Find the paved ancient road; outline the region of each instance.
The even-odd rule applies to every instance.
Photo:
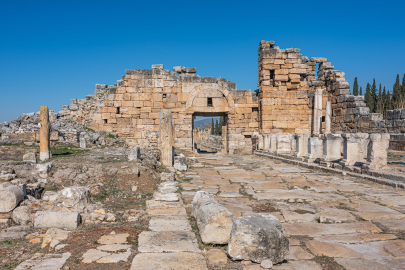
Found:
[[[216,199],[238,217],[254,212],[264,212],[273,214],[282,222],[284,232],[290,241],[290,253],[285,263],[274,266],[274,269],[298,269],[302,270],[333,269],[405,269],[405,191],[350,177],[317,172],[283,163],[279,161],[250,155],[230,156],[202,154],[196,156],[199,162],[190,162],[191,168],[186,172],[178,174],[178,182],[161,182],[152,200],[146,202],[146,212],[150,217],[149,228],[139,235],[137,251],[127,239],[129,234],[119,232],[101,236],[96,247],[85,251],[81,256],[82,263],[86,264],[87,269],[97,269],[107,262],[113,269],[118,269],[118,263],[124,261],[132,264],[130,270],[143,269],[207,269],[210,264],[209,255],[204,249],[213,248],[199,243],[195,233],[196,228],[189,217],[190,211],[190,203],[196,191],[203,190],[215,195]],[[17,269],[26,270],[35,265],[39,265],[44,269],[62,269],[70,253],[37,255],[21,264]],[[248,270],[261,269],[258,264],[244,265],[238,262],[233,263],[228,260],[228,265],[218,269],[244,269]],[[226,263],[227,259],[222,251],[216,249],[214,256],[219,256]],[[43,267],[50,264],[50,268]]]
[[[251,212],[269,212],[278,217],[282,223],[284,232],[290,240],[290,254],[287,262],[273,268],[278,269],[320,269],[324,267],[335,269],[405,269],[405,191],[346,176],[317,172],[266,158],[249,155],[240,156],[202,155],[197,155],[198,163],[192,164],[192,168],[181,176],[182,195],[186,204],[191,201],[196,191],[203,190],[216,195],[217,200],[234,213],[236,218]],[[245,267],[245,269],[256,269],[258,265]]]

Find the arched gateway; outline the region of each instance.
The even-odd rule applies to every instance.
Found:
[[[126,74],[115,86],[97,85],[94,96],[88,96],[86,100],[71,100],[72,104],[82,103],[77,108],[82,112],[74,111],[64,117],[73,117],[79,121],[83,121],[89,127],[96,130],[103,130],[116,133],[121,137],[125,137],[129,144],[147,148],[156,147],[159,128],[160,109],[171,109],[175,128],[174,137],[174,147],[179,148],[193,150],[193,119],[197,116],[224,116],[225,136],[223,135],[225,150],[230,153],[240,153],[251,152],[251,134],[258,131],[258,106],[257,95],[249,90],[236,90],[236,84],[222,78],[196,76],[196,68],[174,67],[172,71],[163,69],[163,65],[153,65],[151,69],[144,69],[126,70]],[[85,111],[83,103],[91,103],[91,110]]]

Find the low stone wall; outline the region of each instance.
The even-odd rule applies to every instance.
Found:
[[[277,135],[271,135],[267,134],[261,135],[255,135],[257,139],[256,151],[267,154],[297,161],[297,164],[305,163],[310,164],[320,164],[318,166],[344,171],[397,181],[405,183],[405,175],[400,171],[393,170],[387,166],[387,155],[390,137],[400,139],[402,143],[405,136],[401,135],[391,135],[384,133],[375,133],[371,134],[363,133],[328,133],[312,137],[307,134],[295,134],[294,136],[285,134]]]
[[[389,150],[401,151],[405,151],[405,135],[403,134],[392,134],[390,135]]]

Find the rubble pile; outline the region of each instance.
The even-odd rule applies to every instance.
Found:
[[[124,140],[117,138],[117,134],[104,131],[95,131],[69,119],[59,119],[58,114],[50,110],[49,113],[49,117],[51,125],[51,136],[50,140],[54,142],[59,142],[78,143],[81,137],[83,137],[87,144],[99,146],[102,145],[112,146],[124,142]],[[0,135],[2,140],[21,141],[39,141],[40,122],[39,117],[39,112],[35,113],[24,113],[15,120],[8,122],[0,123]],[[22,136],[24,135],[32,135],[30,136]]]

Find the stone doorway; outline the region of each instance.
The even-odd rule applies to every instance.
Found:
[[[192,142],[193,152],[198,153],[198,152],[217,153],[229,153],[228,138],[228,112],[194,112],[192,116]],[[215,117],[222,117],[222,132],[221,136],[218,141],[218,136],[212,135],[208,131],[203,132],[199,129],[200,127],[195,126],[195,122],[198,117],[202,117],[206,118],[211,119]]]

